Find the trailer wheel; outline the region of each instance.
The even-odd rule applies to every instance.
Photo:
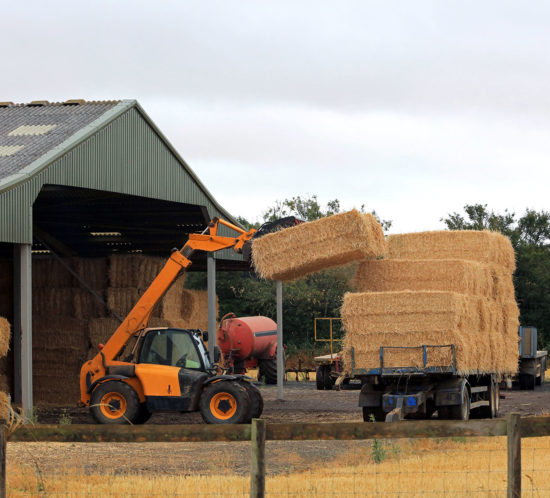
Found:
[[[275,356],[274,358],[264,359],[259,359],[259,367],[258,380],[265,379],[265,383],[271,385],[277,384],[277,360]],[[286,362],[286,357],[283,351],[283,375]]]
[[[386,414],[381,407],[363,407],[362,409],[364,422],[372,422],[374,417],[374,421],[381,421],[381,422],[385,421]]]
[[[491,419],[496,417],[496,405],[497,401],[496,396],[497,384],[491,379],[488,384],[487,387],[488,390],[487,395],[489,402],[489,406],[483,406],[479,408],[479,415],[483,418],[491,418]],[[472,410],[471,416],[473,419],[473,412],[478,410]]]
[[[220,381],[207,385],[200,397],[199,405],[201,416],[206,423],[217,424],[231,424],[246,423],[250,416],[250,399],[247,390],[240,383],[233,381]]]
[[[97,423],[106,424],[134,424],[139,413],[140,408],[139,397],[133,388],[124,382],[111,380],[100,384],[92,393],[90,409],[93,416]]]
[[[465,421],[469,419],[470,409],[470,399],[468,390],[465,386],[462,391],[462,397],[460,405],[450,405],[450,411],[451,419],[457,420],[461,420]]]
[[[259,389],[253,384],[244,380],[239,382],[247,391],[249,397],[250,403],[250,409],[249,418],[246,423],[250,423],[252,418],[258,418],[262,415],[264,405],[263,398]]]

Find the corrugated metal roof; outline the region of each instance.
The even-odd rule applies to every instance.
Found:
[[[19,151],[13,154],[0,157],[0,180],[17,173],[37,159],[95,120],[119,102],[86,103],[82,105],[62,104],[38,105],[16,105],[0,107],[0,147],[20,147]],[[39,134],[27,132],[32,130],[33,126],[37,131],[41,127],[45,132]]]

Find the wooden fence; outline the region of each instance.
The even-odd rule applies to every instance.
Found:
[[[521,497],[521,438],[550,436],[550,417],[520,418],[519,414],[510,414],[506,419],[455,421],[432,420],[395,422],[388,424],[383,422],[365,423],[321,423],[267,424],[263,419],[254,419],[251,425],[152,425],[130,426],[102,425],[22,425],[8,437],[6,428],[0,431],[0,498],[6,497],[6,441],[16,442],[164,442],[251,441],[250,497],[256,498],[265,496],[265,440],[290,440],[294,441],[317,440],[350,440],[396,438],[424,438],[490,436],[507,436],[508,466],[508,498]]]

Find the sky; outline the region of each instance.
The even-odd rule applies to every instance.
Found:
[[[497,211],[550,210],[550,3],[541,1],[337,1],[184,1],[99,0],[86,2],[20,0],[9,5],[1,30],[0,101],[136,99],[223,207],[233,214],[258,222],[267,209],[287,197],[317,195],[322,204],[337,198],[344,209],[364,207],[393,222],[391,233],[443,229],[441,218],[472,203],[482,203]]]

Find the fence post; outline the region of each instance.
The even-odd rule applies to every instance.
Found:
[[[7,494],[6,475],[6,460],[7,432],[7,428],[3,421],[0,421],[0,485],[0,498],[6,498]]]
[[[521,498],[521,431],[520,427],[521,421],[519,413],[510,413],[507,418],[507,438],[508,460],[508,479],[507,498]]]
[[[251,464],[250,487],[250,498],[264,498],[265,494],[265,450],[266,428],[266,424],[265,420],[259,419],[253,419],[251,429],[251,441],[252,445],[251,450]]]

